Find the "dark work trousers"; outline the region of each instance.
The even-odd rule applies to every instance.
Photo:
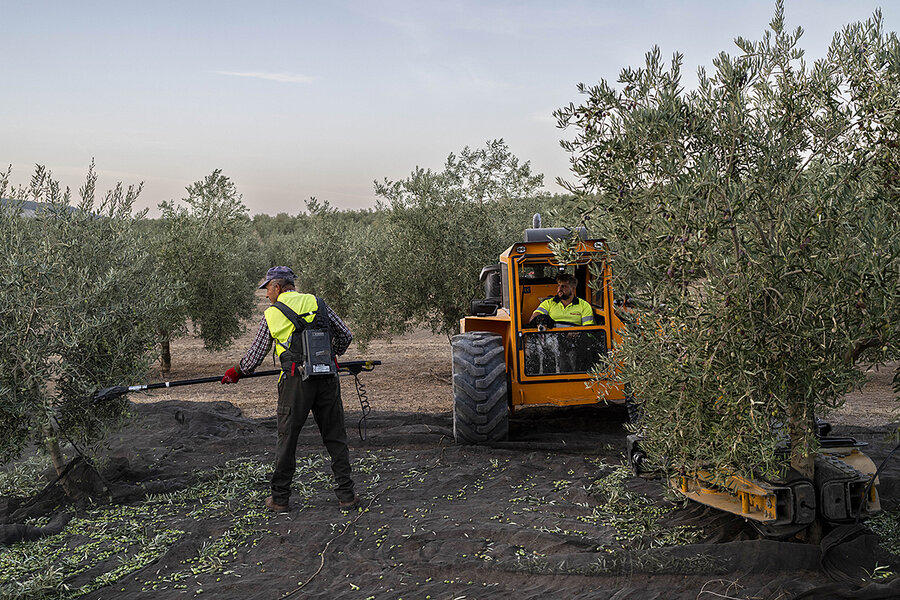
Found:
[[[312,412],[325,446],[331,457],[333,471],[337,485],[335,491],[339,501],[351,501],[354,497],[354,483],[351,477],[351,469],[338,376],[312,378],[302,381],[300,376],[283,375],[278,384],[277,428],[278,434],[275,469],[272,479],[272,499],[279,504],[287,504],[291,492],[290,486],[296,467],[296,448],[299,434],[310,412]]]

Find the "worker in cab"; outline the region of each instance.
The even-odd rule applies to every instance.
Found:
[[[533,313],[530,319],[530,324],[542,321],[542,317],[551,319],[554,325],[573,326],[586,326],[594,324],[593,308],[586,300],[578,298],[575,294],[577,280],[573,275],[566,273],[560,273],[556,279],[558,287],[556,295],[543,301]]]

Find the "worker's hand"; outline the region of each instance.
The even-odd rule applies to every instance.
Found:
[[[222,384],[228,384],[237,383],[242,375],[233,367],[227,370],[221,381]]]

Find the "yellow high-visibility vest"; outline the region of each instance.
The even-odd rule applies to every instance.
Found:
[[[594,325],[593,310],[590,304],[583,299],[574,298],[572,303],[567,307],[551,298],[543,301],[536,310],[538,313],[547,315],[554,321],[560,323],[566,323],[574,325]]]
[[[275,347],[276,356],[280,356],[288,347],[288,341],[295,328],[289,319],[276,306],[271,306],[265,310],[264,314],[270,333],[276,342]],[[317,298],[311,294],[305,294],[290,290],[281,293],[276,300],[286,305],[299,315],[306,313],[313,313],[300,318],[308,323],[312,322],[318,309]]]

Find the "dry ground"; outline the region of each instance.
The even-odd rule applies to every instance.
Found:
[[[372,372],[361,374],[361,380],[367,388],[373,411],[446,412],[452,408],[450,343],[447,337],[422,330],[406,335],[389,342],[379,341],[372,342],[365,352],[360,352],[354,342],[343,359],[348,360],[376,359],[383,363]],[[137,403],[170,399],[193,401],[227,401],[239,407],[244,415],[251,418],[274,416],[276,396],[274,376],[242,380],[236,385],[206,384],[154,391],[143,395],[132,394],[130,398]],[[151,382],[171,381],[223,374],[228,368],[237,364],[252,341],[266,302],[263,294],[259,293],[258,315],[249,324],[244,335],[228,350],[212,353],[204,350],[201,342],[194,337],[180,338],[172,342],[172,371],[166,374],[160,373],[158,365],[153,373]],[[342,377],[342,391],[347,410],[358,409],[357,396],[352,377]],[[264,371],[277,368],[270,357],[259,368]]]
[[[374,341],[365,352],[360,352],[354,342],[344,358],[348,360],[377,359],[384,363],[372,372],[361,375],[369,393],[369,399],[373,410],[439,413],[451,411],[452,405],[450,341],[446,336],[420,330],[390,341]],[[238,385],[227,386],[210,384],[155,391],[145,395],[131,395],[133,402],[142,402],[172,399],[191,401],[227,401],[239,407],[244,415],[251,418],[273,416],[275,407],[275,381],[274,377],[241,380]],[[866,426],[875,426],[898,420],[898,407],[891,389],[892,377],[898,363],[890,363],[878,369],[868,368],[865,387],[847,395],[844,407],[828,417],[834,424]],[[205,350],[199,340],[191,337],[176,339],[172,345],[172,372],[160,374],[158,366],[152,374],[152,382],[194,378],[222,374],[238,362],[252,341],[258,322],[256,317],[249,325],[244,335],[228,350],[212,353]],[[353,379],[345,376],[342,380],[343,398],[348,411],[358,408]],[[261,291],[258,295],[258,315],[266,307],[266,301]],[[276,368],[270,358],[261,365],[260,370]]]
[[[893,373],[897,370],[898,362],[891,362],[879,368],[871,367],[866,370],[866,382],[861,389],[849,393],[845,398],[845,405],[830,418],[832,422],[850,425],[867,426],[874,426],[898,420],[898,405],[892,390]]]

